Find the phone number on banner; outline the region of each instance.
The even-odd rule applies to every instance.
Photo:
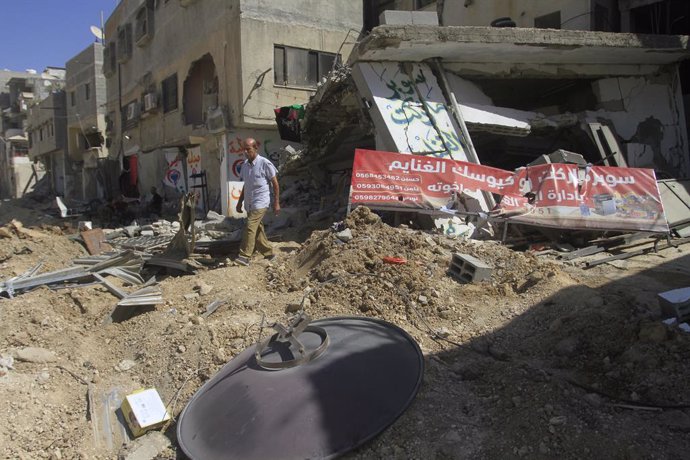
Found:
[[[391,195],[376,195],[362,194],[356,193],[352,195],[352,200],[356,202],[388,201],[392,201],[401,202],[399,201],[417,202],[419,197],[413,196]]]

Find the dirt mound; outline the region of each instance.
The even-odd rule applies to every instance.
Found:
[[[367,208],[359,207],[348,216],[343,225],[330,230],[314,232],[292,259],[281,266],[268,268],[267,275],[273,288],[280,291],[309,291],[309,312],[316,317],[338,314],[363,314],[375,316],[399,323],[414,322],[422,332],[429,329],[425,322],[440,328],[441,324],[493,296],[539,296],[543,286],[549,292],[559,286],[574,283],[569,277],[562,273],[558,265],[540,260],[530,254],[518,253],[494,242],[463,242],[422,231],[390,227]],[[447,274],[453,253],[465,253],[476,257],[493,267],[491,280],[475,284],[462,284]]]

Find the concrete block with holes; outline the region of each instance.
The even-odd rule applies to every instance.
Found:
[[[662,315],[665,317],[675,317],[680,322],[690,318],[690,287],[686,287],[660,293],[658,294]]]
[[[469,283],[489,280],[491,276],[493,268],[487,264],[476,258],[467,254],[453,253],[449,269],[448,274],[463,283]]]

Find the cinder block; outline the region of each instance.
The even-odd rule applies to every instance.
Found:
[[[412,16],[410,11],[384,10],[379,17],[379,23],[382,25],[399,25],[412,24]]]
[[[677,318],[678,322],[683,322],[685,319],[690,318],[690,287],[685,287],[660,293],[658,294],[662,315],[665,317],[673,317]]]
[[[448,273],[459,281],[469,283],[482,281],[490,279],[493,268],[489,265],[472,256],[465,254],[454,253],[452,256],[451,262]]]

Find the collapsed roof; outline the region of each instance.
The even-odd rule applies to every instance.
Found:
[[[617,166],[654,167],[660,176],[690,176],[686,125],[676,64],[690,55],[688,36],[666,36],[539,29],[402,25],[376,27],[353,51],[349,61],[355,79],[342,69],[322,85],[310,104],[305,123],[311,164],[333,171],[348,166],[355,147],[436,155],[440,152],[407,149],[410,124],[400,120],[407,138],[401,143],[399,134],[384,125],[386,104],[397,98],[426,106],[432,103],[444,108],[459,133],[450,92],[456,96],[480,163],[508,168],[523,166],[541,155],[560,149],[581,153],[589,162]],[[380,72],[379,79],[407,72],[424,72],[425,84],[431,95],[434,85],[440,86],[435,99],[426,100],[424,94],[396,94],[380,84],[386,95],[367,80],[365,68],[370,68],[369,76]]]

